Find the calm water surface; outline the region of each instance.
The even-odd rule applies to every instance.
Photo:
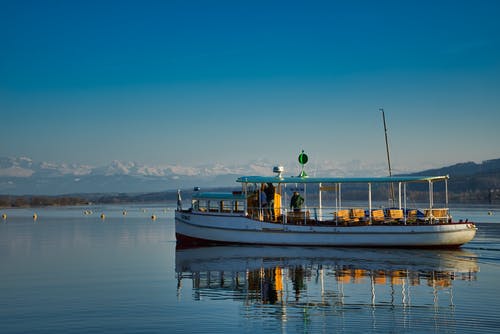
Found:
[[[161,204],[145,206],[117,206],[0,210],[8,219],[0,221],[0,333],[87,333],[91,332],[122,333],[170,333],[177,332],[200,333],[241,332],[288,333],[395,332],[448,333],[497,332],[500,327],[500,207],[476,206],[452,210],[456,219],[467,219],[478,222],[479,230],[475,240],[456,251],[436,250],[369,249],[280,247],[241,247],[231,246],[190,249],[176,249],[174,226],[174,205]],[[84,209],[92,209],[92,214],[84,214]],[[35,222],[32,218],[34,211],[39,215]]]

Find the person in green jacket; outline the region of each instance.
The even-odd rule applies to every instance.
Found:
[[[294,212],[297,212],[301,210],[302,205],[304,201],[303,197],[302,197],[296,190],[291,198],[290,207],[291,210],[292,208]]]

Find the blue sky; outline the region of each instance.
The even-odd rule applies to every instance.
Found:
[[[98,165],[117,160],[156,164],[198,165],[211,163],[240,164],[259,159],[282,163],[295,160],[299,150],[306,149],[312,162],[360,160],[369,164],[385,162],[385,149],[380,107],[386,111],[393,168],[399,169],[500,158],[500,1],[89,1],[1,1],[0,22],[0,109],[1,113],[0,156],[27,156],[40,161],[68,162]]]

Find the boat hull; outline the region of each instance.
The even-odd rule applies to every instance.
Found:
[[[468,242],[474,238],[477,229],[473,223],[465,223],[394,225],[363,225],[351,226],[313,225],[280,224],[256,221],[242,216],[207,215],[176,211],[176,236],[179,243],[225,243],[267,245],[316,246],[361,247],[457,247]]]

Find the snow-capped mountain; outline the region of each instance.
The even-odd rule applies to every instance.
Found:
[[[44,162],[36,162],[27,157],[0,157],[0,194],[10,194],[14,195],[29,194],[41,194],[50,195],[74,193],[129,192],[150,192],[197,186],[203,187],[234,186],[236,177],[242,175],[272,175],[273,163],[261,160],[242,165],[227,166],[220,163],[196,166],[185,166],[173,164],[150,166],[135,162],[114,161],[104,166],[92,166],[84,164],[79,164]],[[307,171],[309,175],[336,176],[385,175],[385,168],[384,164],[376,165],[370,165],[357,161],[341,164],[324,161],[319,164],[308,166]],[[301,171],[296,163],[285,164],[286,175],[296,175]]]

